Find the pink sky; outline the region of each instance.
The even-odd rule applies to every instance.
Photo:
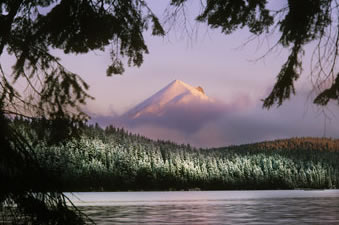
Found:
[[[178,79],[194,86],[201,85],[207,90],[207,94],[214,97],[227,102],[240,95],[249,96],[253,101],[257,101],[266,93],[266,89],[272,85],[279,70],[287,55],[285,51],[274,52],[263,60],[256,62],[252,61],[263,55],[267,49],[267,42],[258,50],[258,42],[254,41],[244,48],[239,49],[249,36],[249,32],[241,31],[229,36],[222,35],[219,30],[212,30],[203,25],[199,25],[198,34],[191,39],[183,33],[183,29],[178,25],[177,29],[170,32],[165,38],[159,37],[153,37],[146,33],[145,38],[150,51],[150,55],[145,55],[144,64],[139,68],[127,68],[123,76],[106,77],[105,72],[110,60],[108,52],[97,51],[86,55],[64,56],[61,52],[57,52],[67,67],[83,76],[91,86],[90,93],[97,99],[89,104],[89,109],[93,111],[108,114],[112,111],[121,113],[149,96],[172,81]],[[165,5],[153,0],[150,5],[160,17]],[[275,43],[272,38],[271,44]]]
[[[68,69],[81,75],[90,85],[90,94],[96,99],[87,103],[85,110],[93,114],[104,116],[110,116],[123,113],[159,90],[175,79],[181,80],[193,86],[202,86],[207,95],[229,104],[234,103],[235,99],[246,99],[246,105],[240,113],[242,117],[256,123],[257,129],[261,129],[260,122],[272,118],[272,120],[294,121],[286,131],[276,132],[270,137],[249,137],[235,143],[256,141],[263,138],[277,138],[295,136],[322,136],[324,132],[324,118],[316,107],[312,107],[312,99],[306,99],[310,89],[310,82],[308,77],[309,69],[309,54],[305,55],[304,70],[302,76],[296,85],[298,95],[297,100],[292,101],[281,108],[269,111],[260,109],[261,99],[268,94],[282,65],[286,60],[288,51],[284,49],[278,49],[261,60],[257,61],[275,41],[275,35],[268,39],[257,39],[242,47],[250,35],[246,30],[239,31],[227,37],[218,30],[212,30],[200,24],[196,34],[191,39],[184,33],[182,27],[178,26],[165,37],[151,37],[149,33],[145,34],[146,43],[149,48],[150,54],[145,56],[144,62],[140,68],[126,68],[125,73],[121,76],[106,77],[105,72],[110,62],[109,52],[96,51],[85,55],[65,55],[60,51],[54,52],[62,58],[62,62]],[[326,135],[334,137],[339,137],[338,120],[334,115],[338,115],[338,106],[332,106],[331,122],[327,122]],[[222,136],[215,141],[218,145],[232,143],[232,139],[220,144],[220,140],[232,138],[229,131],[225,131],[219,123],[217,136]],[[150,5],[160,18],[165,7],[162,1],[150,0]],[[192,5],[188,16],[193,18],[198,10],[198,6]],[[9,57],[4,66],[9,70],[12,61]],[[295,127],[300,127],[300,132],[291,132]],[[206,139],[200,136],[201,140]],[[191,26],[195,26],[194,21]],[[237,132],[241,132],[240,127]],[[235,122],[232,126],[236,126]],[[269,126],[273,126],[270,122]]]

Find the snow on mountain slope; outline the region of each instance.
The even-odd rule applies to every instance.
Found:
[[[202,87],[194,87],[178,80],[175,80],[147,99],[117,118],[113,123],[116,126],[125,128],[130,132],[142,135],[154,139],[170,140],[179,143],[200,143],[202,138],[212,140],[210,136],[211,132],[208,127],[212,124],[217,122],[221,117],[226,115],[234,109],[233,105],[227,105],[206,95]],[[200,132],[206,128],[208,130],[207,134]]]
[[[123,117],[131,119],[136,119],[147,115],[160,116],[164,114],[168,108],[178,108],[183,107],[194,104],[194,105],[215,103],[215,100],[205,95],[204,90],[200,86],[196,88],[185,83],[179,80],[174,80],[174,81],[135,107],[125,113]]]

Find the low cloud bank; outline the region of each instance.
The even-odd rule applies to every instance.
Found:
[[[92,121],[104,126],[111,124],[118,127],[123,127],[134,133],[138,133],[153,139],[158,139],[171,140],[178,143],[188,143],[197,147],[217,147],[229,145],[249,143],[260,141],[303,136],[321,137],[323,136],[337,138],[339,137],[339,120],[334,115],[338,115],[339,109],[337,105],[324,109],[328,112],[331,112],[329,119],[318,109],[310,103],[306,103],[306,94],[301,96],[292,98],[292,100],[284,103],[281,107],[268,110],[262,109],[259,101],[255,104],[251,103],[248,98],[242,97],[228,104],[217,102],[213,104],[188,104],[184,106],[177,107],[175,106],[166,108],[161,114],[157,115],[148,114],[136,119],[132,119],[122,116],[92,116]]]

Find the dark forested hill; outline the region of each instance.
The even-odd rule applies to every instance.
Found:
[[[311,150],[322,151],[339,152],[339,139],[321,138],[303,137],[301,138],[294,138],[262,142],[258,143],[227,147],[225,148],[219,148],[219,150],[225,149],[242,150],[244,149],[249,150]]]
[[[153,141],[142,136],[130,134],[122,129],[111,127],[103,129],[98,126],[82,126],[76,137],[55,145],[48,141],[54,133],[48,122],[36,120],[31,121],[15,119],[12,124],[18,128],[24,135],[30,139],[37,155],[46,168],[54,173],[62,185],[61,189],[65,191],[116,190],[186,190],[198,188],[204,190],[247,189],[282,189],[305,188],[339,188],[339,140],[320,138],[295,138],[213,149],[197,149],[187,145],[180,145],[167,141]]]

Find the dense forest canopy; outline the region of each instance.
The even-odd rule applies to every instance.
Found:
[[[105,129],[93,125],[89,126],[85,125],[81,128],[80,138],[67,141],[61,144],[48,145],[48,132],[43,136],[38,132],[41,128],[39,120],[30,121],[17,119],[12,122],[35,147],[35,153],[46,169],[56,172],[63,189],[69,191],[95,191],[162,190],[189,190],[193,189],[210,190],[245,189],[284,189],[307,188],[335,188],[339,186],[339,140],[323,138],[296,138],[214,149],[199,149],[193,148],[189,145],[178,145],[169,141],[154,141],[138,135],[131,134],[124,130],[110,126]]]

